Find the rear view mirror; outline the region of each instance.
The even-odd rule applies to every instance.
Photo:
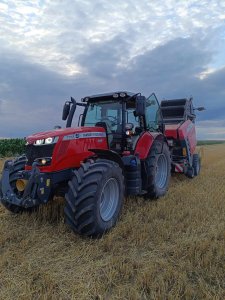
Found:
[[[137,96],[136,99],[136,105],[135,112],[135,116],[143,116],[145,115],[146,99],[144,96]]]
[[[68,101],[66,101],[63,108],[62,119],[62,120],[66,120],[69,114],[70,108],[70,102]]]

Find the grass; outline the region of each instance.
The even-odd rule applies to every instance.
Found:
[[[202,172],[200,176],[192,180],[180,175],[173,176],[169,190],[166,196],[157,201],[147,201],[140,198],[126,198],[121,219],[113,230],[99,240],[90,240],[73,234],[65,225],[63,221],[63,201],[59,197],[53,204],[42,207],[39,212],[33,214],[13,215],[0,206],[0,299],[179,299],[225,299],[225,196],[224,174],[225,164],[225,145],[204,146],[204,154]]]

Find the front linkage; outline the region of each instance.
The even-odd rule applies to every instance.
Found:
[[[44,173],[40,173],[40,171],[37,167],[37,163],[33,163],[31,171],[21,170],[16,171],[16,163],[21,161],[21,166],[23,165],[22,161],[22,157],[16,160],[7,160],[4,165],[0,186],[1,194],[1,200],[3,204],[5,203],[21,207],[28,208],[37,206],[42,203],[46,203],[48,201],[51,190],[50,185],[50,179]],[[24,185],[24,189],[17,186],[18,182],[23,183]]]
[[[60,172],[46,173],[41,172],[37,166],[37,162],[33,162],[31,171],[25,170],[26,156],[22,156],[14,160],[8,160],[5,162],[0,183],[0,199],[3,205],[7,206],[8,209],[10,205],[14,207],[22,208],[26,209],[39,206],[40,204],[44,204],[48,202],[52,197],[53,191],[56,188],[57,184],[63,180],[68,180],[71,176],[71,170],[65,170]]]

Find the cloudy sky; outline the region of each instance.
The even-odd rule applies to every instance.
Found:
[[[129,0],[125,1],[89,0],[0,0],[0,137],[22,137],[32,133],[49,129],[58,124],[63,125],[61,120],[62,104],[73,95],[78,101],[82,96],[118,90],[128,90],[134,92],[142,92],[146,97],[154,91],[159,100],[193,96],[196,106],[205,106],[207,110],[198,114],[197,128],[199,139],[225,139],[225,0],[163,0]]]

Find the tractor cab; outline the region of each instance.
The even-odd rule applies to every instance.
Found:
[[[161,131],[160,122],[161,118],[158,100],[157,99],[154,93],[147,98],[141,95],[140,93],[136,94],[128,92],[117,92],[115,93],[110,93],[90,96],[82,98],[82,103],[76,103],[74,99],[72,99],[72,107],[67,113],[68,117],[67,122],[67,127],[71,127],[71,122],[68,123],[68,120],[72,120],[71,114],[74,114],[74,105],[81,105],[85,107],[84,111],[80,118],[82,117],[81,122],[81,127],[103,127],[106,132],[109,149],[113,150],[121,154],[125,150],[134,151],[138,139],[143,132],[148,131]],[[68,107],[67,101],[65,106]],[[64,106],[64,112],[66,109]]]

